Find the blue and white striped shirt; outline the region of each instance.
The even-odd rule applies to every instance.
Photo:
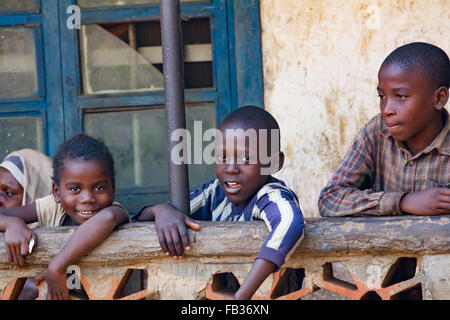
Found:
[[[240,221],[263,220],[265,223],[270,233],[256,258],[261,258],[272,262],[277,265],[277,270],[284,264],[285,260],[293,251],[300,242],[303,236],[305,222],[299,206],[298,199],[294,192],[286,186],[284,182],[273,177],[270,177],[267,183],[252,197],[242,204],[232,204],[227,198],[217,178],[212,180],[190,194],[190,217],[196,220],[209,221]]]

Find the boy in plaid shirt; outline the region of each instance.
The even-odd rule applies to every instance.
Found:
[[[328,184],[320,193],[319,202],[319,211],[322,216],[393,215],[407,214],[420,215],[431,215],[450,214],[450,125],[448,112],[444,109],[449,97],[450,73],[450,64],[448,55],[438,47],[425,43],[416,42],[405,45],[394,50],[383,62],[378,75],[378,89],[381,113],[369,121],[361,131]]]

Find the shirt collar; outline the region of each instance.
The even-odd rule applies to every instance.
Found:
[[[450,155],[450,134],[449,136],[450,128],[450,123],[449,119],[450,119],[448,111],[443,108],[442,113],[445,123],[444,127],[438,135],[429,146],[424,149],[423,151],[418,154],[425,154],[430,152],[434,149],[436,149],[441,153],[446,155]],[[382,125],[381,134],[386,137],[389,137],[395,140],[395,142],[400,149],[406,149],[403,143],[397,141],[393,138],[385,124],[382,118]]]
[[[246,209],[250,204],[250,207],[254,207],[253,206],[256,202],[258,198],[258,192],[256,192],[253,196],[238,204],[231,203],[231,207],[232,211],[230,216],[234,216],[242,213],[244,209]],[[268,183],[280,181],[272,176],[270,176],[264,185],[268,184]],[[246,217],[249,218],[246,220],[250,219],[250,217]],[[250,212],[251,215],[251,209],[249,212]]]

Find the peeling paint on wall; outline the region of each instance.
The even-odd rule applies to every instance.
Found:
[[[310,1],[304,0],[261,0],[262,39],[265,107],[274,115],[280,124],[282,137],[282,148],[286,156],[285,166],[277,176],[282,179],[297,192],[305,217],[319,217],[317,206],[318,195],[338,166],[342,157],[363,125],[378,113],[377,82],[377,73],[380,65],[386,56],[397,47],[413,41],[431,42],[450,53],[450,38],[447,33],[450,28],[450,0],[413,1],[333,0]]]

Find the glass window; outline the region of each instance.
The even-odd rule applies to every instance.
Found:
[[[32,148],[44,152],[43,122],[42,117],[32,116],[14,116],[12,117],[0,117],[0,137],[2,137],[2,142],[0,145],[0,161],[8,154],[13,151],[24,148]]]
[[[160,21],[149,21],[147,22],[108,24],[101,24],[83,25],[80,34],[82,81],[83,94],[116,93],[163,90],[163,73]],[[212,54],[209,18],[194,18],[182,22],[182,27],[184,47],[184,63],[185,85],[186,89],[213,87]]]
[[[212,54],[211,40],[210,19],[206,17],[194,18],[182,20],[181,24],[183,39],[183,43],[185,87],[188,89],[213,87]],[[159,21],[147,21],[149,22],[136,23],[136,43],[137,50],[155,66],[158,70],[163,71],[162,58],[161,30]]]
[[[121,6],[144,5],[159,5],[160,0],[78,0],[77,3],[80,7],[90,8],[95,7],[106,7]],[[203,2],[207,1],[209,0],[180,0],[180,3]]]
[[[81,48],[82,52],[81,57],[83,89],[83,93],[87,94],[100,93],[118,93],[130,91],[153,90],[162,90],[164,83],[163,74],[157,69],[145,58],[123,40],[99,25],[95,24],[91,25],[83,25],[80,32]]]
[[[9,12],[28,11],[35,11],[39,10],[39,0],[1,0],[0,3],[0,12]]]
[[[33,29],[29,28],[0,28],[0,98],[11,98],[31,96],[37,94],[37,73],[35,47],[35,42]]]
[[[86,113],[84,117],[85,133],[103,139],[110,149],[115,161],[116,179],[117,188],[140,187],[151,187],[168,188],[168,168],[165,111],[163,107],[153,107],[151,108],[131,111],[109,112]],[[213,104],[186,105],[186,115],[187,127],[191,135],[191,148],[192,162],[194,162],[193,152],[194,146],[194,121],[201,121],[201,137],[205,130],[216,127],[216,112]],[[189,171],[190,189],[194,188],[214,177],[214,166],[205,164],[202,159],[202,164],[189,164]],[[212,141],[202,141],[203,151]]]

